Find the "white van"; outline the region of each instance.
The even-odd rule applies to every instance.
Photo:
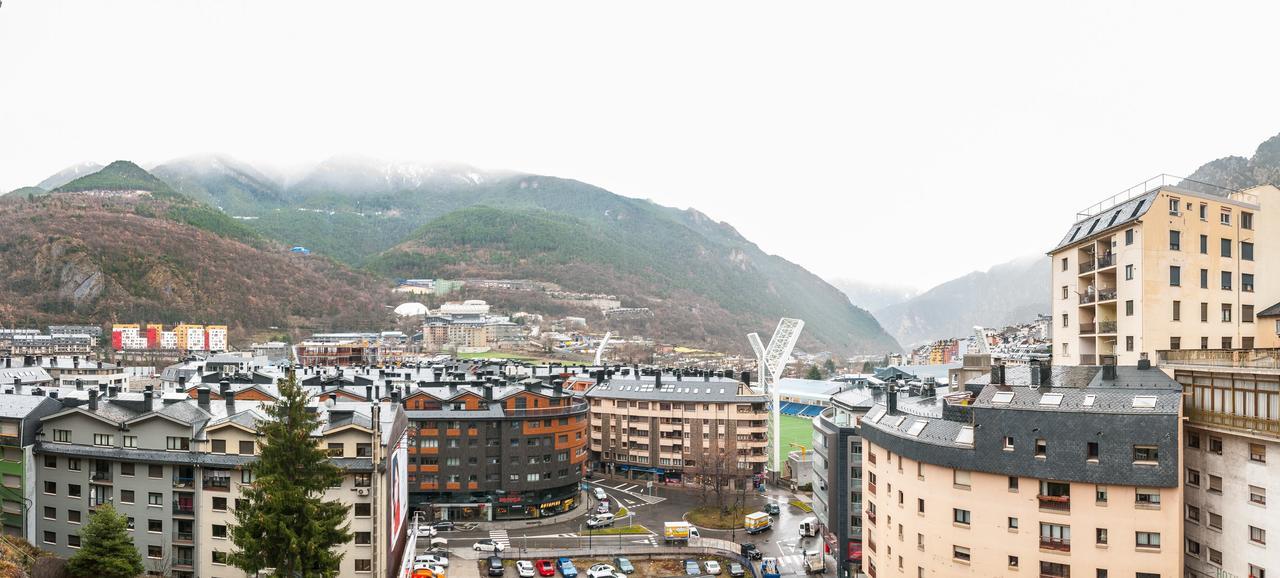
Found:
[[[586,525],[589,528],[598,528],[612,525],[615,519],[614,515],[610,513],[602,513],[588,518]]]
[[[607,495],[601,488],[597,487],[594,490],[594,495],[596,499],[600,501],[605,501],[609,499]]]

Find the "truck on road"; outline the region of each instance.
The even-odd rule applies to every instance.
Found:
[[[762,559],[760,566],[761,574],[762,578],[780,578],[780,570],[777,558],[767,557]]]
[[[665,542],[682,542],[686,544],[689,542],[691,537],[699,537],[697,528],[685,521],[677,521],[673,522],[665,522],[663,536]]]
[[[805,551],[803,554],[803,563],[805,574],[825,573],[825,557],[822,550],[819,549],[814,551]]]
[[[773,518],[764,512],[757,511],[753,513],[747,514],[744,518],[744,525],[745,531],[749,534],[753,534],[765,531],[771,529],[773,522]]]

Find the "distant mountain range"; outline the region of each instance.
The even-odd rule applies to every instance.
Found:
[[[997,327],[1034,320],[1037,314],[1046,314],[1050,312],[1049,266],[1048,257],[1033,255],[994,266],[986,272],[975,272],[950,281],[896,303],[874,310],[874,317],[901,343],[910,346],[942,338],[968,336],[975,325]]]
[[[831,284],[839,289],[856,305],[872,312],[904,302],[919,294],[919,290],[912,287],[892,285],[883,285],[846,278],[835,278],[828,280]]]
[[[1220,158],[1206,163],[1193,172],[1180,186],[1196,189],[1207,189],[1207,192],[1215,192],[1213,187],[1204,187],[1201,183],[1236,189],[1242,189],[1264,184],[1280,185],[1280,135],[1276,135],[1260,144],[1252,157],[1230,156]]]
[[[350,329],[370,328],[393,278],[517,277],[557,283],[569,290],[619,295],[625,306],[650,307],[655,317],[641,322],[606,321],[598,310],[551,310],[587,316],[593,324],[697,347],[745,352],[747,331],[770,333],[781,315],[806,319],[801,348],[845,354],[894,352],[900,348],[867,311],[851,304],[838,290],[796,264],[765,253],[731,227],[690,209],[683,211],[620,195],[569,179],[447,165],[392,163],[360,157],[336,157],[288,180],[226,156],[204,155],[161,163],[148,171],[123,160],[91,173],[92,164],[76,165],[18,194],[0,198],[0,206],[32,224],[0,231],[0,247],[23,247],[7,254],[0,294],[27,295],[0,308],[0,322],[27,314],[50,319],[84,315],[131,318],[144,309],[151,319],[205,319],[221,308],[236,309],[235,300],[264,301],[265,308],[245,307],[235,315],[246,328],[334,326],[345,322]],[[40,222],[59,221],[47,232],[56,234],[76,257],[67,274],[52,275],[24,252],[39,244]],[[118,228],[151,239],[149,231],[165,230],[178,238],[132,248],[107,238]],[[269,287],[278,277],[298,293],[297,300],[326,305],[310,312],[296,311]],[[503,309],[527,304],[528,295],[498,293],[482,295]],[[150,194],[134,198],[74,194],[102,190],[142,190]],[[349,307],[299,285],[305,280],[352,301]],[[160,267],[162,280],[182,276],[186,285],[154,284],[147,273]],[[317,254],[310,259],[287,255],[286,247],[301,244]],[[272,315],[271,306],[290,311],[290,315]],[[183,253],[190,244],[203,245],[193,253]],[[329,281],[312,278],[322,272]]]

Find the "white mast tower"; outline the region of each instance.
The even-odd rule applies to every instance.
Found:
[[[781,318],[766,350],[757,332],[749,334],[748,339],[757,357],[759,379],[766,395],[770,396],[769,429],[771,433],[768,440],[772,462],[773,472],[781,472],[780,405],[780,393],[774,385],[781,377],[804,324],[804,320],[789,318]]]

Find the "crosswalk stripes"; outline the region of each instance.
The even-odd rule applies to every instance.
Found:
[[[511,545],[507,530],[503,529],[493,530],[489,531],[489,537],[496,543],[500,544],[505,548]]]

